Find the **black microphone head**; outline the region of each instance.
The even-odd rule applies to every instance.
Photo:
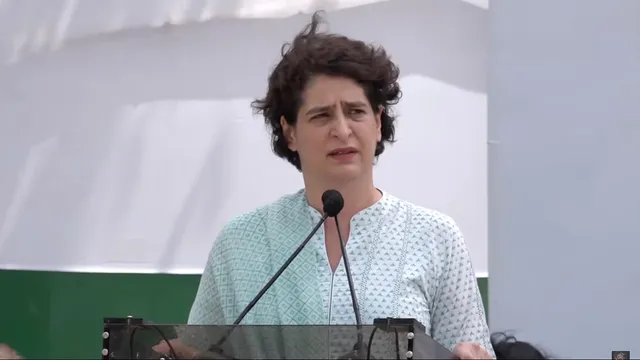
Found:
[[[328,190],[323,193],[322,197],[323,209],[324,213],[330,217],[336,217],[343,208],[344,204],[344,200],[341,194],[336,190]]]

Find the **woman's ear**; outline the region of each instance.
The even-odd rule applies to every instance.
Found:
[[[297,151],[297,148],[295,136],[294,127],[289,124],[286,120],[284,116],[281,116],[280,120],[280,124],[283,130],[283,134],[285,138],[287,141],[288,146],[291,151]]]
[[[376,123],[377,131],[377,140],[379,143],[382,139],[381,127],[382,127],[381,119],[381,115],[382,115],[384,109],[383,106],[379,106],[378,109],[378,110],[375,114]]]

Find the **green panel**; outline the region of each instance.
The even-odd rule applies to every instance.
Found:
[[[199,276],[190,275],[138,274],[106,274],[56,273],[29,271],[12,271],[0,270],[0,343],[7,343],[28,358],[55,358],[96,359],[100,357],[102,325],[103,317],[118,317],[130,315],[147,319],[156,323],[184,323],[198,286]],[[485,305],[487,302],[487,279],[480,278],[479,283]]]
[[[40,273],[0,271],[0,343],[6,343],[15,348],[25,352],[29,358],[44,358],[50,355],[49,348],[50,334],[49,327],[51,311],[50,304],[50,285],[44,273]]]
[[[7,343],[28,358],[100,358],[102,323],[103,317],[116,317],[133,315],[159,323],[185,323],[198,285],[199,276],[184,276],[149,274],[104,274],[60,273],[20,271],[0,271],[0,342]]]
[[[488,297],[488,278],[484,277],[486,278],[477,278],[479,289],[482,297],[483,303],[485,310],[485,315],[487,318],[487,322],[488,320],[488,306],[489,302]]]

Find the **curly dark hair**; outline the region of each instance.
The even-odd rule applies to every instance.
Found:
[[[517,340],[514,336],[501,332],[491,333],[491,343],[495,353],[497,360],[507,359],[540,360],[544,360],[549,359],[548,355],[543,352],[529,343]]]
[[[322,21],[321,13],[317,12],[313,14],[311,23],[295,37],[292,43],[285,44],[281,50],[282,58],[269,77],[267,95],[262,99],[256,100],[251,104],[256,114],[262,114],[271,133],[272,147],[275,154],[293,164],[297,169],[301,170],[300,158],[296,152],[290,150],[279,120],[283,115],[289,125],[295,125],[298,110],[302,102],[301,96],[310,78],[316,75],[340,76],[347,77],[357,82],[363,88],[374,112],[382,107],[381,122],[381,140],[376,144],[375,157],[383,153],[386,144],[395,142],[395,117],[390,107],[398,103],[402,94],[398,83],[399,69],[391,60],[384,49],[336,34],[319,32],[318,28]]]

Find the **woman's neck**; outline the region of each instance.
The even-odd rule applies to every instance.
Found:
[[[364,209],[369,207],[378,201],[383,195],[374,187],[372,179],[368,179],[368,181],[351,181],[347,182],[330,184],[326,182],[316,182],[309,179],[305,179],[305,189],[308,203],[322,214],[323,210],[322,199],[322,194],[327,190],[332,189],[340,192],[344,200],[344,207],[340,214],[340,218],[351,219],[355,214]]]

